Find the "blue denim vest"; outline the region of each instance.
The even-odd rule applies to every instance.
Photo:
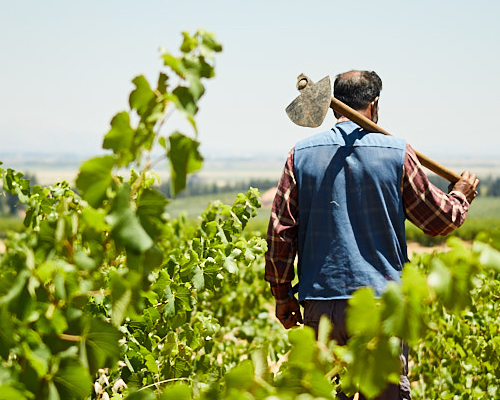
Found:
[[[404,263],[408,262],[404,224],[405,219],[401,189],[401,180],[406,148],[405,140],[377,133],[369,133],[352,122],[344,122],[336,125],[332,130],[311,137],[299,142],[295,147],[294,158],[294,169],[299,192],[298,201],[298,252],[299,300],[324,300],[349,298],[356,289],[367,286],[373,287],[379,296],[389,280],[398,280]]]

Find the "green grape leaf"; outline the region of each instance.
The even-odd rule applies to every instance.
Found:
[[[349,335],[361,335],[376,336],[380,322],[380,307],[378,307],[375,299],[373,289],[369,288],[362,288],[357,290],[349,300],[349,306],[346,312],[346,327]]]
[[[188,311],[192,310],[191,303],[192,298],[192,294],[190,290],[184,286],[177,286],[174,292],[175,300],[174,305],[175,303],[175,308],[177,312],[180,310],[188,310]]]
[[[81,269],[89,271],[94,270],[97,266],[97,264],[94,258],[90,257],[86,254],[86,252],[80,250],[80,251],[75,252],[74,259],[77,266]]]
[[[155,358],[151,353],[150,353],[146,355],[145,360],[146,367],[147,367],[149,371],[155,374],[158,374],[159,372],[159,368]]]
[[[124,246],[127,250],[137,254],[142,254],[152,246],[153,242],[140,223],[138,218],[131,206],[130,199],[130,187],[124,184],[119,190],[111,205],[111,211],[106,218],[106,222],[112,227],[112,235],[119,245]]]
[[[448,299],[450,295],[452,283],[453,280],[451,271],[447,268],[443,262],[437,258],[433,258],[431,261],[431,265],[432,269],[430,274],[428,276],[428,285],[435,290],[437,294],[445,299]]]
[[[49,381],[48,384],[48,391],[47,400],[61,400],[61,398],[57,388],[53,381]]]
[[[247,390],[254,385],[254,369],[253,364],[251,360],[245,360],[235,367],[228,372],[225,376],[226,383],[229,390],[230,389]]]
[[[157,398],[154,392],[148,389],[143,390],[142,388],[141,390],[130,393],[126,398],[125,396],[125,400],[156,400]]]
[[[160,72],[158,80],[157,89],[160,93],[164,94],[166,92],[168,85],[168,79],[169,79],[168,75],[165,74]]]
[[[397,338],[377,337],[376,339],[366,343],[363,337],[353,337],[348,343],[348,347],[355,356],[346,373],[342,377],[342,385],[353,391],[360,391],[368,398],[373,398],[380,394],[385,388],[389,382],[398,383],[401,365],[399,357],[400,343]]]
[[[144,270],[152,271],[160,267],[163,261],[164,256],[164,252],[159,248],[154,245],[146,251],[144,255],[143,266],[144,264]]]
[[[200,143],[178,132],[174,132],[169,138],[170,146],[169,150],[167,154],[171,164],[172,188],[173,195],[175,196],[183,190],[186,186],[186,181],[187,175],[201,169],[203,158],[199,152],[198,148]]]
[[[36,373],[40,379],[45,377],[49,370],[49,361],[51,353],[47,346],[41,344],[36,347],[32,349],[28,343],[24,342],[21,345],[24,355],[30,366]]]
[[[0,329],[0,355],[4,360],[8,359],[10,348],[14,346],[15,342],[15,327],[5,306],[0,306],[0,319],[2,322],[2,329]]]
[[[59,393],[61,399],[83,399],[91,395],[92,383],[88,370],[82,366],[76,359],[66,358],[67,359],[62,359],[60,364],[59,369],[53,379]]]
[[[136,110],[140,116],[143,116],[148,109],[149,103],[156,97],[148,82],[146,78],[142,75],[135,77],[132,81],[136,87],[136,89],[130,93],[129,102],[131,108]]]
[[[129,113],[125,112],[122,112],[115,115],[111,122],[111,128],[104,138],[103,145],[103,149],[111,149],[118,157],[118,165],[121,166],[126,165],[133,160],[133,155],[130,149],[131,148],[135,132],[130,125]]]
[[[169,400],[173,399],[178,400],[191,400],[193,397],[191,388],[186,384],[181,382],[167,386],[164,390],[159,400]]]
[[[293,364],[304,365],[312,363],[315,358],[315,354],[317,353],[317,348],[314,331],[309,327],[304,327],[304,329],[292,329],[288,335],[290,342],[293,346],[292,350],[289,355],[289,362]]]
[[[170,67],[174,73],[176,73],[179,77],[184,78],[184,73],[183,66],[180,61],[180,59],[175,57],[171,54],[170,53],[166,53],[162,55],[162,56],[164,63],[164,65]]]
[[[484,265],[495,270],[500,271],[500,252],[489,245],[478,241],[473,243],[473,250],[479,254],[479,262]]]
[[[142,225],[151,238],[156,238],[160,234],[166,221],[163,216],[168,201],[161,193],[156,190],[147,188],[142,191],[137,200],[137,214]]]
[[[93,375],[97,372],[99,368],[112,367],[120,357],[120,349],[118,341],[122,336],[120,332],[114,327],[100,319],[96,318],[92,318],[89,322],[89,331],[83,336],[82,345],[86,346],[87,361],[90,374]]]
[[[183,37],[183,42],[180,47],[180,50],[184,53],[189,53],[193,51],[198,45],[198,41],[196,37],[196,34],[192,36],[188,33],[190,32],[183,31],[182,33]]]
[[[108,231],[110,227],[105,221],[106,211],[103,209],[96,209],[87,207],[82,210],[81,216],[83,220],[87,225],[91,229],[97,232],[101,232]]]
[[[195,130],[196,130],[196,125],[194,119],[194,117],[198,110],[197,102],[198,98],[194,96],[192,91],[189,87],[179,86],[172,92],[173,94],[172,99],[173,99],[178,109],[184,112],[185,115]]]
[[[107,190],[114,187],[113,182],[113,178],[111,174],[112,169],[115,165],[116,159],[112,156],[103,156],[90,159],[82,164],[76,180],[76,186],[82,194],[82,196],[92,207],[97,208],[101,206],[106,197]]]
[[[164,290],[166,304],[164,310],[166,316],[169,317],[173,317],[175,314],[175,298],[170,287],[171,286],[166,286]]]
[[[124,277],[117,274],[114,274],[111,278],[111,321],[114,326],[119,326],[122,322],[127,312],[129,307],[132,300],[132,291],[129,284]]]
[[[332,384],[329,380],[321,371],[317,370],[313,370],[308,378],[308,383],[311,388],[311,393],[318,398],[333,399],[337,397],[333,395],[335,392],[333,388]]]
[[[0,384],[0,400],[27,400],[28,398],[18,389],[8,384]],[[13,385],[15,385],[14,382]]]
[[[198,291],[204,288],[205,284],[205,280],[203,272],[199,266],[195,264],[192,271],[193,275],[191,279],[192,284],[193,282],[193,287]]]
[[[223,265],[226,270],[231,274],[235,274],[238,270],[238,266],[234,259],[231,257],[226,257]]]
[[[389,282],[382,296],[382,303],[383,307],[382,316],[384,332],[389,335],[394,335],[406,338],[407,334],[406,329],[406,315],[405,300],[401,291],[400,285],[394,282]],[[410,318],[414,316],[407,316]]]
[[[202,41],[201,46],[206,52],[205,55],[212,55],[212,52],[221,52],[222,50],[222,45],[218,42],[216,41],[214,36],[212,33],[201,30],[199,32]]]
[[[55,308],[49,318],[51,325],[53,329],[56,334],[61,334],[68,329],[68,324],[65,316],[62,310],[58,308]]]

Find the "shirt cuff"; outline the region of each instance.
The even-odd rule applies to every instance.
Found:
[[[469,203],[467,200],[466,196],[462,192],[457,190],[454,190],[449,193],[450,195],[453,194],[454,196],[459,198],[463,203],[467,204],[468,207]]]
[[[276,300],[284,300],[289,298],[293,296],[291,296],[292,291],[292,287],[290,283],[287,283],[283,284],[279,284],[271,285],[271,291]]]

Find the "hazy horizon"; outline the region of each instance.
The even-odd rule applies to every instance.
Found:
[[[414,148],[434,159],[496,157],[500,146],[496,107],[500,84],[497,78],[500,61],[500,26],[496,19],[500,12],[500,2],[482,0],[472,3],[460,0],[405,2],[393,0],[340,2],[325,0],[274,2],[259,0],[243,3],[226,0],[181,2],[160,0],[133,1],[121,0],[75,2],[49,0],[42,2],[3,2],[0,17],[0,41],[2,86],[0,100],[0,160],[13,153],[21,155],[35,151],[53,154],[99,154],[103,137],[114,114],[127,108],[128,95],[133,88],[131,80],[141,73],[154,82],[161,66],[158,48],[162,46],[176,54],[182,39],[181,31],[193,32],[199,28],[214,32],[224,49],[216,59],[216,77],[208,82],[197,119],[202,153],[209,157],[242,157],[260,152],[284,158],[295,142],[315,132],[329,129],[335,122],[331,111],[321,127],[314,130],[298,127],[288,120],[284,108],[298,95],[295,85],[297,75],[303,72],[315,81],[352,69],[376,70],[384,84],[380,100],[380,126],[411,143]],[[174,117],[169,123],[169,130],[179,129],[188,134],[193,133]]]
[[[203,153],[204,161],[202,169],[194,174],[206,182],[229,182],[244,181],[250,179],[269,179],[278,181],[287,155],[272,154],[258,154],[242,156],[211,156]],[[13,154],[2,159],[2,168],[11,168],[28,175],[36,175],[38,184],[50,185],[63,180],[71,182],[75,179],[82,162],[88,159],[106,153],[102,152],[77,157],[71,154],[58,154],[60,155],[35,153],[23,154]],[[491,157],[471,158],[457,158],[453,159],[442,157],[434,160],[459,174],[464,170],[470,170],[481,178],[500,176],[500,159]],[[169,175],[167,163],[158,163],[154,169],[160,177],[162,182],[166,181]]]

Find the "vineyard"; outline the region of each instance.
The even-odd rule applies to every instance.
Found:
[[[142,76],[135,77],[129,99],[130,110],[115,114],[102,145],[110,153],[82,163],[74,189],[65,181],[46,187],[31,185],[21,172],[0,168],[4,188],[27,207],[23,231],[7,233],[6,250],[0,261],[0,399],[135,399],[335,399],[337,385],[350,394],[359,392],[372,399],[389,383],[399,380],[399,351],[402,340],[410,345],[410,377],[414,399],[488,399],[500,397],[500,235],[482,228],[466,241],[451,236],[447,242],[450,251],[416,256],[405,268],[400,284],[391,283],[381,298],[375,298],[371,288],[360,289],[350,301],[347,323],[352,338],[344,348],[328,340],[329,323],[321,321],[318,341],[309,327],[285,331],[274,317],[274,305],[263,275],[266,241],[249,227],[260,206],[257,188],[236,196],[232,205],[212,201],[193,224],[182,216],[171,218],[169,206],[186,186],[187,175],[201,169],[203,161],[196,138],[198,101],[204,93],[204,81],[214,76],[214,56],[223,49],[212,35],[201,30],[192,35],[184,33],[179,55],[161,53],[165,67],[153,86]],[[153,167],[162,161],[170,166],[172,200],[157,190],[158,180]],[[175,111],[184,116],[193,128],[193,135],[168,131],[169,116]]]

